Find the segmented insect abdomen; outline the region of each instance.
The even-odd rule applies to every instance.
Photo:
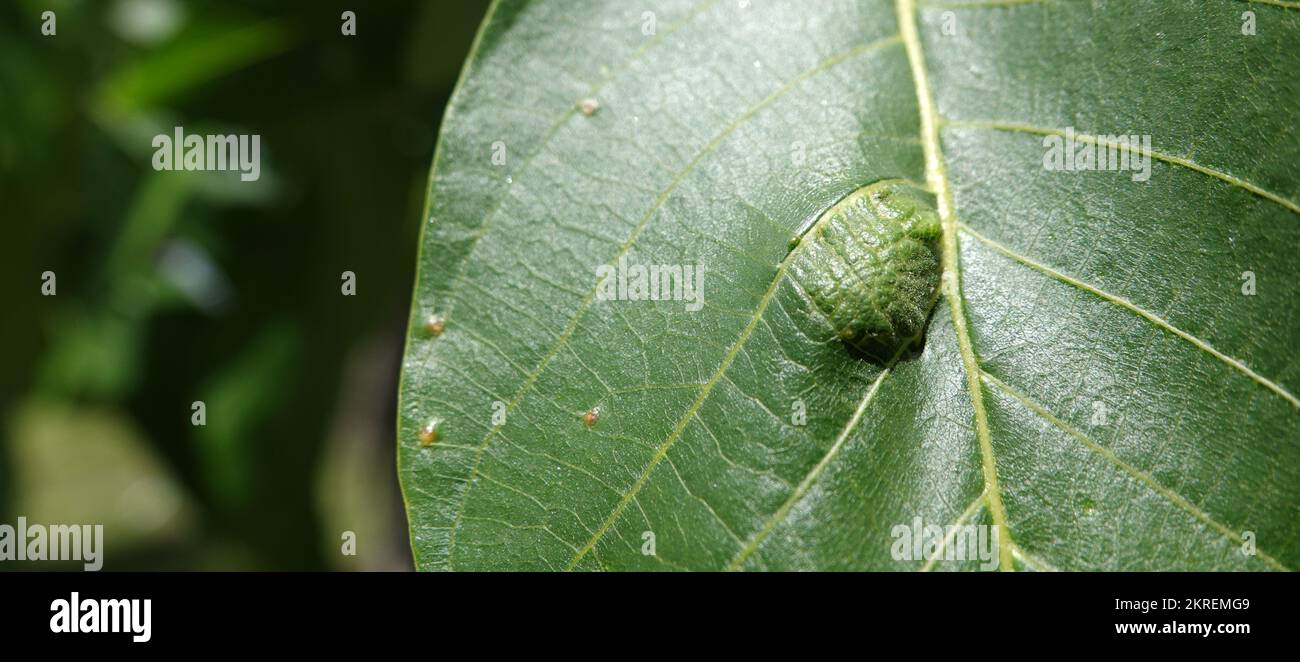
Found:
[[[941,271],[939,242],[942,231],[939,217],[920,192],[905,184],[872,185],[854,192],[823,214],[800,241],[789,271],[844,341],[876,357],[887,359],[903,345],[920,338],[939,286]]]

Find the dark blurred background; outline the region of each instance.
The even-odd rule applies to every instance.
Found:
[[[0,331],[0,523],[104,524],[105,569],[410,569],[406,527],[393,463],[396,384],[425,190],[440,118],[487,2],[394,0],[340,3],[318,1],[0,0],[0,287],[6,304]],[[189,134],[261,134],[261,179],[242,183],[237,173],[154,171],[152,138],[177,126]],[[9,562],[0,569],[80,569],[80,564]],[[191,402],[206,403],[206,426],[191,425]],[[340,34],[344,10],[356,13],[356,37]],[[343,271],[356,273],[356,296],[341,295]],[[356,556],[341,554],[343,531],[356,532]],[[42,273],[55,272],[56,296],[41,296]],[[42,36],[44,11],[55,11],[57,34]]]

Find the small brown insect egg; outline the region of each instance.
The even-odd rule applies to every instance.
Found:
[[[440,316],[429,316],[424,325],[425,331],[432,336],[436,337],[441,335],[445,328],[445,319]]]
[[[582,419],[584,424],[589,428],[593,427],[597,422],[601,413],[601,409],[598,405],[584,413]]]
[[[600,105],[596,99],[592,98],[586,98],[579,102],[578,107],[581,113],[585,116],[590,117],[599,109]]]
[[[442,419],[433,419],[420,430],[419,435],[419,440],[421,447],[428,447],[437,442],[440,433],[439,428]]]

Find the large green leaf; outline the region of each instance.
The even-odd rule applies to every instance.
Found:
[[[401,389],[398,464],[420,569],[920,569],[974,566],[895,558],[895,525],[1000,524],[1002,569],[1279,569],[1300,567],[1300,337],[1300,49],[1297,3],[1220,0],[994,0],[914,6],[912,0],[575,2],[500,1],[487,20],[447,113],[433,170]],[[942,221],[943,284],[920,352],[881,363],[850,352],[787,269],[802,247],[788,248],[805,223],[864,185],[894,178],[918,183],[932,194]],[[694,313],[681,301],[610,301],[597,298],[597,266],[625,264],[703,266],[703,308]],[[1052,140],[1071,129],[1087,136],[1150,135],[1151,172],[1048,170],[1043,162]]]

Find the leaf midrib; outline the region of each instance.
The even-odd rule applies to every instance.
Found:
[[[990,381],[1038,415],[1078,440],[1179,508],[1187,512],[1229,540],[1241,543],[1239,536],[1173,490],[1157,483],[1151,476],[1113,456],[1107,450],[983,370],[976,358],[963,311],[959,252],[956,235],[958,228],[1008,257],[1061,282],[1085,290],[1140,317],[1186,341],[1242,373],[1299,408],[1300,401],[1279,384],[1253,371],[1245,364],[1216,350],[1209,344],[1119,296],[1110,294],[1010,250],[957,220],[938,135],[940,126],[979,128],[1047,135],[1065,135],[1059,130],[1013,122],[982,120],[948,121],[936,112],[928,84],[923,51],[915,23],[915,0],[897,0],[898,19],[912,67],[922,118],[923,146],[926,152],[927,178],[939,204],[939,213],[944,225],[944,279],[975,414],[986,481],[985,498],[995,525],[1001,525],[1003,533],[1000,552],[1002,570],[1012,570],[1011,552],[1019,548],[1011,538],[1002,507],[982,391],[982,382]],[[1296,214],[1300,208],[1295,202],[1231,174],[1181,157],[1153,150],[1137,149],[1140,154],[1213,177],[1273,202]],[[1104,146],[1124,147],[1087,134],[1076,134],[1076,139]],[[1287,570],[1279,561],[1257,549],[1259,556],[1274,569]],[[1300,5],[1267,2],[1291,9]]]
[[[980,379],[978,362],[967,326],[961,286],[960,257],[957,239],[957,226],[952,196],[938,134],[940,118],[936,110],[929,83],[924,54],[916,23],[915,0],[896,0],[897,19],[907,52],[921,117],[922,144],[925,155],[927,180],[936,198],[940,219],[943,226],[942,253],[944,289],[967,379],[967,389],[974,413],[976,433],[980,448],[986,499],[993,525],[999,527],[999,568],[1004,571],[1013,571],[1011,551],[1012,539],[1002,501]]]

